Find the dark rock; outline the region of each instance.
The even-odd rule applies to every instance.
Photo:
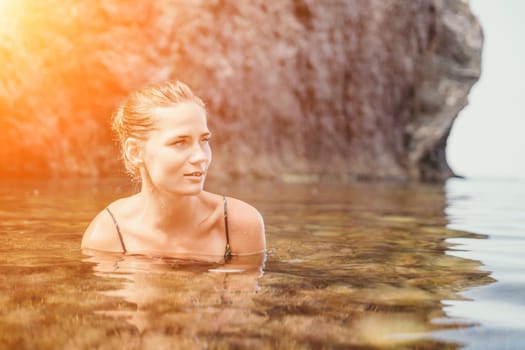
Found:
[[[0,20],[0,59],[4,67],[0,72],[0,176],[98,176],[123,171],[109,131],[109,119],[116,104],[130,91],[149,83],[178,79],[187,83],[208,103],[210,126],[214,132],[214,163],[212,172],[218,176],[251,176],[272,177],[314,175],[346,178],[439,180],[451,175],[444,153],[447,137],[454,119],[467,102],[468,92],[479,76],[482,41],[481,30],[466,1],[447,0],[335,1],[286,0],[271,2],[255,2],[228,0],[153,2],[145,0],[118,1],[94,1],[24,0],[6,6],[6,16]]]

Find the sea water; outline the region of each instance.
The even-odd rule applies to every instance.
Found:
[[[232,348],[311,349],[353,348],[372,349],[518,349],[525,348],[525,324],[524,233],[525,193],[523,182],[453,179],[444,184],[324,182],[320,183],[238,182],[206,184],[210,191],[243,199],[258,208],[265,218],[268,250],[265,256],[238,258],[226,263],[217,258],[198,261],[157,256],[111,254],[83,251],[79,249],[82,233],[93,216],[110,202],[135,190],[125,179],[112,179],[97,182],[76,180],[48,181],[4,181],[0,188],[0,348],[13,349],[173,349],[223,349]]]

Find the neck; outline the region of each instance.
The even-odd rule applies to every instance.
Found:
[[[179,195],[160,191],[150,185],[143,183],[139,195],[139,199],[142,204],[142,209],[140,214],[141,220],[151,227],[160,231],[168,232],[172,233],[177,232],[183,232],[188,230],[192,230],[195,223],[195,211],[198,199],[197,195]]]

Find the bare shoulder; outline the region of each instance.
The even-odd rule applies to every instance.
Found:
[[[95,216],[88,226],[83,236],[81,246],[82,249],[90,249],[114,252],[121,252],[123,251],[117,231],[115,223],[109,212],[105,208]]]
[[[227,196],[227,215],[231,249],[234,254],[254,254],[263,252],[266,248],[264,221],[258,210],[246,202],[233,198]]]

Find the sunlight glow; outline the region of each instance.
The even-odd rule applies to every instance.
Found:
[[[17,5],[17,1],[7,0],[0,0],[0,37],[3,37],[7,32],[12,31],[12,27],[13,19],[16,15],[16,9],[15,5]]]
[[[18,1],[8,0],[0,0],[0,23],[4,21],[8,16],[5,15],[10,15],[12,11],[14,6],[17,2]]]

